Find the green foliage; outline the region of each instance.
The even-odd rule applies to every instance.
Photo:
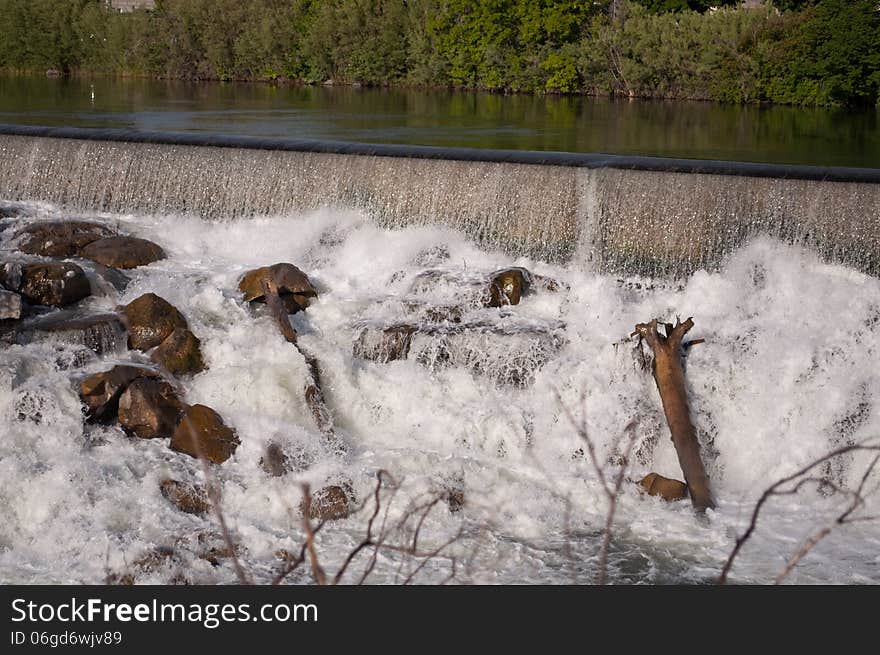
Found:
[[[728,6],[739,4],[739,0],[633,0],[638,4],[643,6],[650,12],[654,14],[692,10],[693,11],[704,12],[713,7]]]
[[[249,0],[158,0],[156,9],[117,13],[102,0],[0,0],[0,68],[8,70],[86,72],[188,79],[255,80],[286,78],[312,83],[411,84],[516,92],[612,94],[633,97],[710,99],[726,102],[770,102],[809,105],[850,105],[880,102],[880,17],[875,0],[777,0],[757,10],[739,9],[737,0]]]

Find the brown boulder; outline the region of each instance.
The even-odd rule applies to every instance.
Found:
[[[309,508],[309,518],[325,521],[346,518],[350,512],[350,504],[349,495],[343,487],[337,485],[333,485],[319,489],[311,495],[311,502]],[[299,510],[304,513],[304,499]]]
[[[200,515],[208,513],[211,509],[211,504],[206,491],[201,487],[166,478],[160,484],[161,494],[179,510],[189,514]]]
[[[0,267],[0,283],[8,290],[18,292],[24,299],[32,304],[54,306],[65,306],[75,303],[91,294],[90,284],[82,268],[70,262],[47,262],[45,263],[8,263]]]
[[[159,438],[170,437],[174,432],[183,414],[184,406],[171,385],[162,380],[140,378],[132,381],[119,399],[118,408],[119,423],[128,434],[141,438]]]
[[[150,241],[133,237],[116,236],[96,240],[83,247],[78,254],[82,257],[107,266],[124,269],[129,269],[148,264],[165,258],[165,254],[161,247]]]
[[[173,374],[178,375],[194,374],[201,371],[205,368],[200,349],[200,341],[190,330],[183,328],[176,328],[156,349],[151,355],[151,359]]]
[[[126,318],[129,334],[129,348],[145,351],[160,344],[166,339],[178,328],[187,328],[187,322],[181,313],[172,305],[162,298],[152,293],[147,293],[137,298],[124,307],[122,311]]]
[[[242,278],[239,283],[239,289],[244,295],[244,300],[254,302],[265,302],[265,294],[263,288],[263,281],[271,282],[278,289],[278,293],[288,313],[295,313],[308,307],[312,298],[317,297],[317,292],[305,273],[294,265],[287,263],[279,263],[274,265],[249,271]]]
[[[233,455],[240,442],[233,430],[224,424],[221,417],[213,410],[206,406],[197,404],[187,408],[173,435],[170,445],[171,449],[198,459],[202,453],[209,461],[220,465]]]
[[[498,307],[519,304],[522,295],[528,291],[531,277],[528,271],[522,268],[513,268],[493,273],[489,285],[489,296],[486,302],[487,307]]]
[[[661,497],[667,501],[674,501],[683,499],[687,497],[687,486],[684,482],[664,477],[652,472],[639,481],[639,485],[648,495]]]
[[[115,418],[118,411],[119,400],[122,394],[131,382],[139,378],[158,379],[158,375],[149,369],[141,367],[128,365],[118,365],[109,370],[88,376],[80,384],[79,395],[87,409],[88,419],[101,421]]]
[[[49,257],[68,257],[76,255],[80,249],[93,242],[114,235],[111,230],[101,224],[84,221],[42,221],[27,225],[18,231],[15,236],[19,244],[18,248],[25,253]]]

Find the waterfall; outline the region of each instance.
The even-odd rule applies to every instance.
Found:
[[[322,143],[286,140],[176,135],[76,129],[22,128],[0,127],[0,199],[47,201],[74,211],[191,215],[215,222],[251,216],[283,215],[328,205],[364,209],[383,227],[438,224],[456,228],[481,246],[556,263],[574,263],[605,272],[682,276],[701,268],[716,269],[724,257],[760,233],[816,249],[824,257],[876,275],[880,270],[880,170],[826,168],[588,155]]]

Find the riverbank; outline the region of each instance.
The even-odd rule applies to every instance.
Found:
[[[296,3],[168,0],[155,10],[118,13],[99,3],[0,0],[0,14],[10,36],[0,46],[0,68],[19,71],[106,74],[192,80],[293,80],[304,83],[482,90],[508,93],[579,94],[634,98],[709,100],[730,103],[770,103],[809,106],[873,106],[880,101],[880,16],[871,0],[825,0],[798,10],[780,11],[770,4],[755,9],[727,8],[701,13],[694,11],[653,13],[634,0],[586,3],[561,0],[544,6],[521,0],[492,3],[386,0],[365,5],[345,0],[317,3]]]

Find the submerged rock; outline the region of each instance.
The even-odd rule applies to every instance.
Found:
[[[232,456],[240,443],[234,431],[223,423],[222,418],[212,409],[203,405],[197,404],[187,408],[173,435],[170,445],[171,449],[188,455],[195,458],[200,458],[200,453],[210,461],[220,465]]]
[[[166,339],[178,328],[188,329],[187,322],[181,313],[172,305],[154,293],[147,293],[137,298],[121,309],[126,318],[129,335],[129,348],[145,351],[159,345]]]
[[[350,503],[349,494],[341,485],[331,485],[320,489],[311,494],[311,500],[308,514],[309,518],[323,521],[341,519],[347,517],[350,512]],[[300,509],[301,513],[305,512],[304,499]]]
[[[525,387],[533,383],[536,372],[560,352],[565,343],[564,324],[557,322],[521,324],[506,322],[479,321],[462,323],[398,325],[385,328],[378,326],[364,327],[353,345],[353,356],[381,363],[402,359],[413,359],[432,371],[447,367],[461,367],[491,379],[501,386]]]
[[[364,328],[353,345],[353,355],[359,358],[382,363],[406,359],[409,354],[413,334],[419,329],[413,325],[399,325],[377,330],[378,329]]]
[[[25,344],[37,341],[50,341],[73,345],[85,346],[98,355],[124,350],[126,341],[126,330],[120,317],[114,314],[85,315],[75,311],[63,311],[39,317],[17,331],[15,339],[18,344]]]
[[[20,318],[22,313],[22,305],[21,296],[13,292],[0,289],[0,320],[15,320]]]
[[[134,237],[114,236],[93,241],[79,251],[80,256],[107,266],[123,269],[129,269],[149,264],[165,258],[165,253],[161,247],[150,241]]]
[[[205,369],[200,348],[200,341],[190,330],[183,328],[177,328],[151,353],[151,359],[173,374],[178,375],[194,374]]]
[[[117,416],[119,401],[122,394],[131,382],[139,378],[160,379],[159,375],[154,371],[144,367],[129,365],[118,365],[109,370],[89,376],[80,382],[79,391],[80,397],[87,409],[87,417],[91,420],[100,421],[111,420]]]
[[[264,454],[259,463],[262,469],[269,475],[275,477],[280,477],[288,473],[291,469],[290,459],[279,444],[271,441],[267,446]]]
[[[118,408],[119,423],[128,434],[144,439],[171,437],[180,421],[184,410],[184,405],[178,397],[174,388],[164,380],[141,378],[132,381],[119,399]]]
[[[201,487],[170,479],[165,479],[160,484],[160,493],[178,509],[183,512],[196,515],[203,515],[211,511],[211,504],[207,492]]]
[[[265,302],[265,294],[262,287],[264,281],[272,282],[277,288],[279,296],[288,312],[292,314],[307,308],[313,299],[318,295],[316,290],[305,273],[297,267],[288,263],[279,263],[274,265],[248,271],[239,282],[239,290],[244,294],[244,300],[251,302]]]
[[[53,262],[27,263],[9,262],[0,267],[0,283],[8,290],[17,292],[27,301],[33,304],[61,307],[75,303],[90,295],[91,291],[90,285],[83,269],[71,262]]]
[[[27,225],[16,232],[14,237],[20,251],[30,254],[51,257],[68,257],[76,255],[84,247],[97,240],[113,236],[113,232],[101,224],[85,221],[43,221]]]
[[[652,472],[639,481],[639,485],[648,495],[661,497],[667,501],[674,501],[681,500],[687,497],[687,485],[683,482],[676,480],[663,477],[656,473]]]

